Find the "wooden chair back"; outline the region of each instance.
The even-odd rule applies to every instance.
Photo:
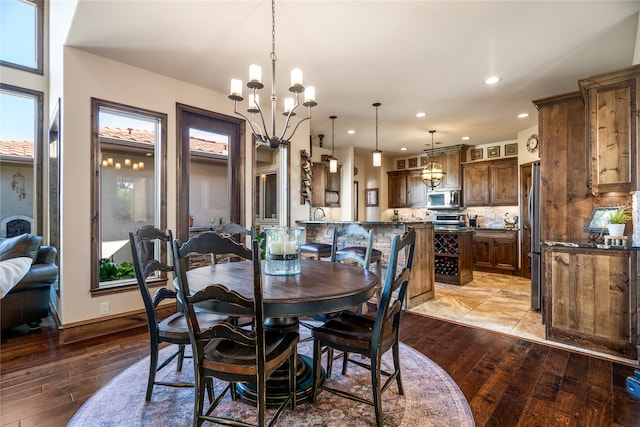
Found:
[[[348,262],[355,263],[368,270],[371,261],[371,257],[373,246],[373,230],[367,230],[359,224],[350,224],[344,227],[335,229],[334,232],[331,257],[331,262]],[[351,248],[357,248],[360,250],[348,250]]]

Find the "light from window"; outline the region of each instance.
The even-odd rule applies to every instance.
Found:
[[[0,5],[0,60],[4,65],[15,66],[32,71],[42,72],[42,23],[43,1],[11,0],[1,0]]]

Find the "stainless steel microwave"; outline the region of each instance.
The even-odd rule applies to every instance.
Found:
[[[445,191],[431,192],[427,194],[427,209],[456,209],[460,207],[460,190],[452,190],[450,191]]]

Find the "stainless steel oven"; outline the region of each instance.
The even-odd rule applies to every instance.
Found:
[[[440,212],[432,215],[432,219],[436,231],[458,230],[466,228],[465,214],[460,212]]]
[[[450,190],[448,191],[443,191],[431,192],[427,194],[427,209],[458,209],[460,206],[460,190]]]

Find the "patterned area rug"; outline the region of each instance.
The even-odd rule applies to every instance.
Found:
[[[192,425],[193,389],[155,386],[150,403],[145,402],[145,394],[149,359],[145,358],[128,368],[92,396],[78,411],[68,425],[72,427],[103,426],[186,426]],[[405,345],[401,344],[400,353],[404,396],[399,396],[395,382],[383,395],[384,426],[455,426],[462,427],[475,425],[468,403],[457,385],[445,371],[427,357]],[[285,410],[277,425],[293,427],[326,426],[375,426],[375,416],[373,407],[336,396],[326,391],[322,391],[314,404],[308,403],[299,404],[296,411]],[[342,361],[335,360],[332,377],[326,383],[336,388],[347,388],[371,399],[370,374],[353,363],[349,365],[348,373],[344,378],[341,374]],[[217,410],[217,414],[227,413],[250,422],[256,422],[255,407],[238,401],[232,401],[227,395]],[[181,373],[176,373],[174,361],[158,374],[159,379],[193,381],[192,359],[186,359]],[[390,350],[383,358],[383,370],[392,371],[392,358]],[[312,355],[311,342],[299,344],[299,354]],[[216,394],[224,387],[220,381],[215,381]],[[166,347],[160,354],[169,354],[173,347]],[[308,335],[308,330],[301,327],[301,335]]]

